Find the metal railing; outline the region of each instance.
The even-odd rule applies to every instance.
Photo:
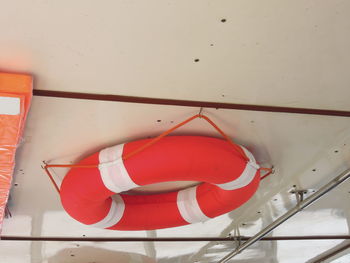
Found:
[[[322,187],[316,192],[307,198],[300,202],[293,208],[280,217],[269,225],[236,248],[235,250],[231,252],[219,261],[219,263],[223,263],[227,262],[232,258],[240,253],[253,244],[261,239],[284,222],[306,207],[313,203],[325,194],[345,181],[350,177],[350,170],[346,170],[338,176]]]

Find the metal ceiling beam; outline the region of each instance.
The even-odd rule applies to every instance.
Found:
[[[87,237],[51,237],[15,236],[2,236],[0,239],[6,241],[40,241],[71,242],[75,241],[84,242],[198,242],[213,241],[232,242],[236,240],[246,241],[250,239],[250,236],[230,237],[191,237],[187,238],[179,237],[158,237],[154,238],[132,237],[115,238]],[[350,235],[312,235],[310,236],[280,236],[264,237],[259,240],[261,241],[279,241],[316,240],[350,240]]]
[[[47,90],[38,90],[33,90],[33,95],[37,96],[61,98],[78,99],[88,100],[109,101],[136,103],[160,105],[167,105],[178,106],[195,107],[242,110],[266,112],[288,113],[297,114],[322,115],[329,116],[350,117],[350,111],[345,111],[325,109],[302,108],[286,107],[279,106],[257,105],[246,104],[226,103],[218,102],[200,101],[184,100],[168,99],[144,97],[129,96],[109,94],[82,93],[78,92],[71,92]]]
[[[260,240],[269,233],[291,217],[293,216],[306,207],[313,203],[325,194],[345,181],[350,178],[350,170],[346,170],[338,176],[325,185],[316,192],[304,200],[299,203],[293,208],[280,217],[262,230],[227,255],[218,262],[220,263],[224,263],[226,262],[246,249],[256,242]]]

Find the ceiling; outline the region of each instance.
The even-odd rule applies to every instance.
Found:
[[[8,72],[25,72],[35,75],[34,89],[189,100],[326,109],[349,111],[350,57],[348,50],[350,43],[350,2],[344,1],[164,1],[49,1],[45,0],[25,1],[14,0],[3,2],[0,11],[0,70]],[[276,172],[262,182],[257,193],[247,204],[232,212],[206,222],[175,228],[153,231],[113,231],[94,229],[83,225],[70,218],[63,209],[57,194],[40,166],[43,160],[54,162],[73,162],[85,155],[110,145],[157,135],[198,112],[200,108],[192,107],[40,97],[34,96],[23,139],[17,153],[17,162],[9,207],[13,216],[5,220],[2,235],[9,236],[120,237],[224,237],[240,229],[241,235],[251,236],[296,205],[295,196],[289,193],[295,184],[298,189],[307,189],[309,195],[350,166],[350,123],[348,118],[342,117],[219,109],[203,109],[203,113],[207,115],[236,141],[251,150],[262,165],[275,165]],[[234,242],[141,242],[129,243],[0,241],[0,261],[8,263],[111,262],[215,262],[234,249]],[[295,235],[348,235],[350,230],[349,182],[345,182],[313,205],[304,210],[274,231],[272,236]],[[346,244],[341,240],[303,241],[260,241],[235,258],[231,262],[274,262],[278,263],[315,262],[319,256]],[[204,121],[197,120],[174,133],[218,136]],[[349,262],[347,251],[332,258],[327,262]],[[58,181],[63,178],[65,170],[55,169],[55,177]]]

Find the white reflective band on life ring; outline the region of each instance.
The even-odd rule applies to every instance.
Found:
[[[228,190],[233,190],[238,189],[244,187],[250,183],[254,178],[258,169],[260,168],[258,164],[256,162],[254,157],[245,147],[241,146],[242,149],[246,155],[249,159],[249,162],[247,163],[245,168],[241,175],[236,179],[232,181],[225,183],[221,184],[217,184],[215,185],[221,188],[221,189]]]
[[[120,193],[134,188],[140,186],[133,182],[128,173],[124,165],[122,158],[124,143],[116,146],[104,149],[100,151],[99,156],[99,160],[100,164],[98,166],[102,180],[107,189],[115,193]]]
[[[105,218],[98,222],[90,225],[89,226],[100,228],[108,228],[113,226],[119,222],[122,217],[124,213],[125,208],[125,204],[121,196],[119,195],[115,195],[111,197],[112,199],[111,206],[109,211]]]
[[[177,200],[177,206],[181,215],[183,219],[189,223],[193,223],[205,221],[209,219],[211,219],[205,215],[200,208],[196,197],[196,192],[197,186],[186,189],[178,191]]]
[[[249,159],[249,160],[257,165],[256,162],[255,158],[251,152],[247,150],[244,146],[239,145]]]

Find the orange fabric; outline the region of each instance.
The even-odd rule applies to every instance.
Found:
[[[27,114],[29,109],[32,96],[32,77],[28,75],[18,74],[0,73],[0,97],[5,97],[20,98],[20,113],[17,115],[0,114],[0,228],[4,215],[4,213],[10,189],[12,178],[13,169],[15,164],[15,154],[24,126]]]
[[[142,146],[136,149],[132,152],[131,152],[122,158],[126,160],[147,148],[154,144],[164,137],[168,135],[177,129],[191,121],[197,118],[202,118],[205,120],[215,128],[231,145],[240,155],[245,161],[249,161],[248,157],[246,156],[239,146],[238,146],[234,143],[232,141],[217,125],[206,116],[205,115],[197,114],[175,126],[172,128],[164,132],[160,135],[150,141]]]

